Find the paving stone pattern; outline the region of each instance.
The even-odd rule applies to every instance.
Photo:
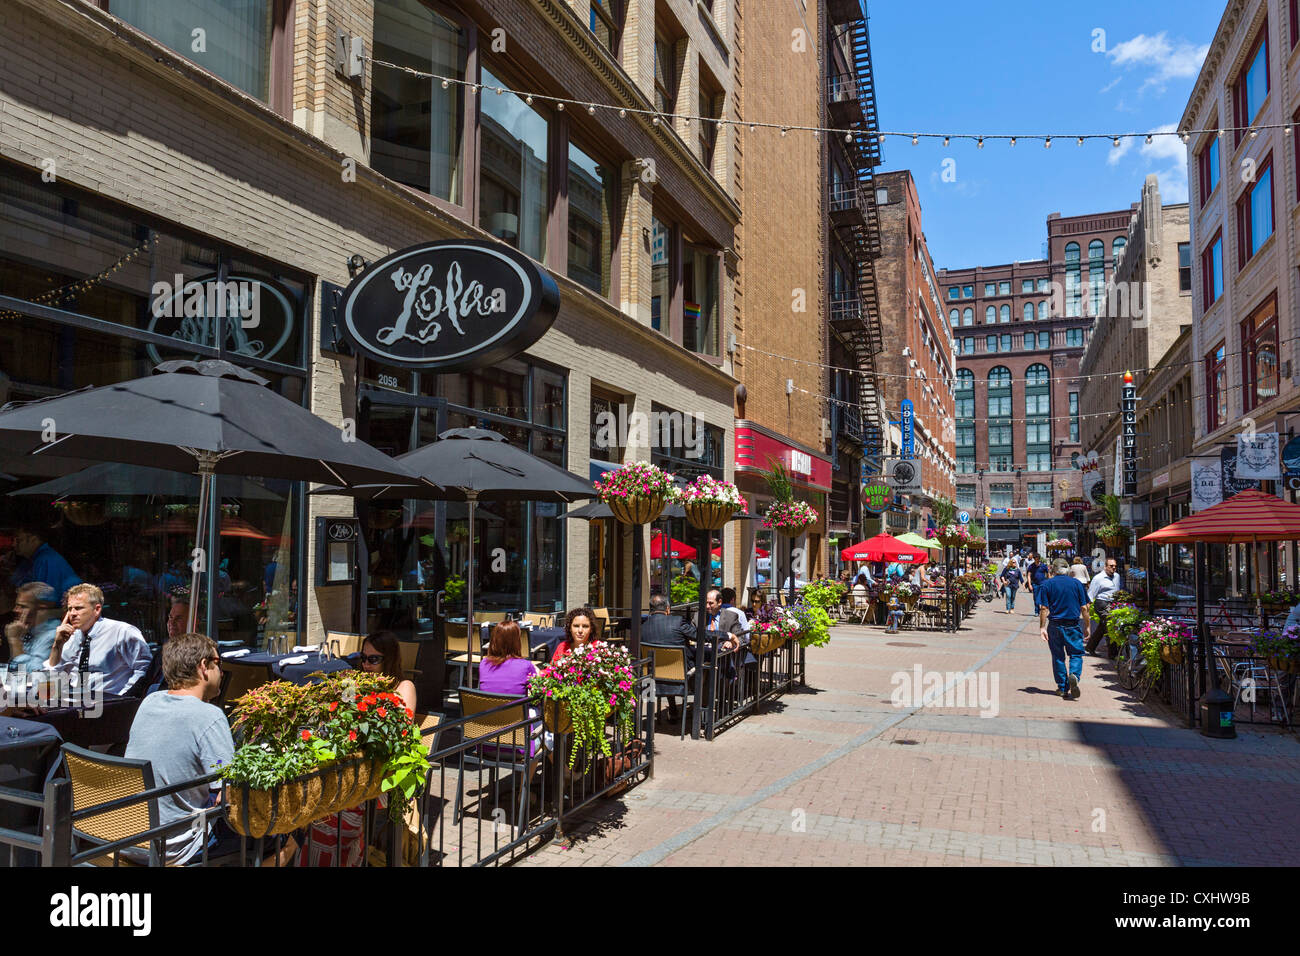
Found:
[[[662,723],[656,738],[656,777],[618,798],[602,802],[565,835],[519,863],[526,866],[681,865],[1116,865],[1121,866],[1296,865],[1300,860],[1293,838],[1300,826],[1300,740],[1277,727],[1240,728],[1237,740],[1206,739],[1158,702],[1137,703],[1117,684],[1110,662],[1087,657],[1079,701],[1055,697],[1049,657],[1029,608],[1007,616],[984,604],[956,635],[919,631],[887,636],[881,628],[838,625],[828,647],[809,650],[808,687],[788,696],[709,741],[680,740]],[[896,672],[911,674],[916,664],[949,680],[971,671],[998,675],[997,716],[981,716],[978,708],[933,705],[897,706],[890,702]]]

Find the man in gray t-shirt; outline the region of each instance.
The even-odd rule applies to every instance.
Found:
[[[155,787],[163,787],[211,774],[217,766],[227,764],[233,759],[234,745],[227,719],[219,708],[204,701],[218,696],[221,678],[220,660],[216,644],[204,635],[186,634],[171,638],[163,647],[163,676],[170,690],[150,694],[141,704],[134,718],[125,757],[151,761]],[[213,827],[204,828],[199,811],[214,804],[213,794],[221,792],[219,780],[158,798],[160,826],[191,817],[196,825],[168,836],[166,844],[166,863],[183,864],[201,853],[206,833],[211,838]]]

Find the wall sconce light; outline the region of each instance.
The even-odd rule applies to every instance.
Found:
[[[348,272],[350,277],[355,278],[363,272],[368,266],[367,260],[359,254],[353,254],[347,261]]]

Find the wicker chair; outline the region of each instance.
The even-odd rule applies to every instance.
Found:
[[[692,696],[692,683],[690,679],[695,673],[695,667],[686,668],[685,648],[678,646],[660,645],[642,642],[642,652],[653,651],[654,681],[656,700],[656,720],[658,716],[658,702],[660,698],[682,698],[681,717],[679,732],[679,740],[685,737],[685,718],[687,705]]]
[[[452,823],[460,823],[465,772],[472,767],[487,767],[490,772],[489,789],[496,790],[497,771],[504,769],[524,774],[517,810],[516,825],[521,832],[526,829],[529,813],[530,786],[534,776],[542,767],[546,752],[542,742],[543,729],[541,721],[521,725],[511,732],[503,734],[501,729],[529,718],[525,699],[507,694],[493,694],[462,686],[459,690],[461,709],[466,719],[462,725],[462,732],[466,740],[491,737],[494,741],[462,753]],[[516,700],[516,706],[498,710],[502,705]]]
[[[472,680],[472,670],[478,667],[482,659],[482,650],[480,646],[480,631],[476,626],[473,641],[465,632],[462,625],[450,625],[446,634],[446,663],[459,671],[458,683],[466,683]]]
[[[366,634],[360,634],[332,631],[327,631],[325,640],[332,654],[337,657],[344,657],[360,651],[366,638]]]
[[[272,678],[269,665],[239,664],[238,659],[228,660],[223,659],[221,665],[224,672],[223,685],[217,704],[227,711],[248,691],[269,682]]]

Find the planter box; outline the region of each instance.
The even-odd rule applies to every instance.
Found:
[[[1182,645],[1178,645],[1170,646],[1166,645],[1161,647],[1161,657],[1165,662],[1177,665],[1182,665],[1184,658],[1184,649]]]
[[[383,763],[358,757],[285,782],[272,790],[254,790],[243,784],[226,784],[229,826],[240,835],[253,838],[289,833],[314,821],[375,798],[380,795],[383,776]]]

